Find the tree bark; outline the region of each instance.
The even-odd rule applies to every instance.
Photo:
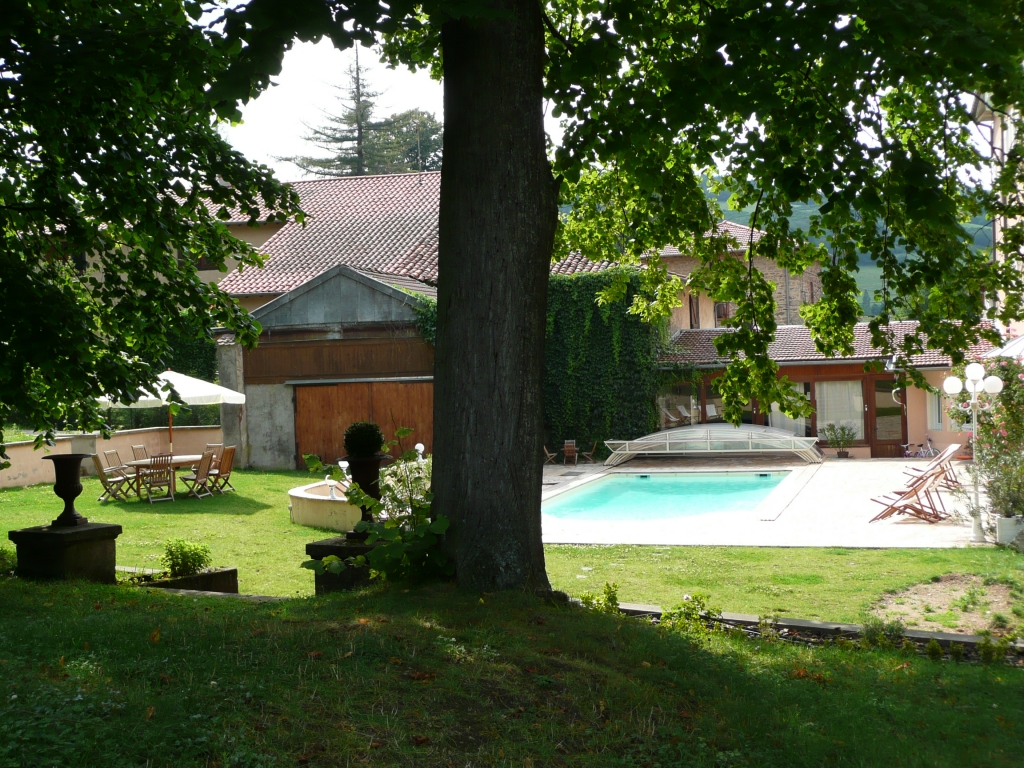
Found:
[[[556,190],[546,153],[543,112],[544,35],[538,0],[495,0],[493,6],[503,13],[499,18],[451,20],[442,27],[444,66],[444,155],[441,177],[438,308],[435,367],[434,434],[434,508],[452,520],[446,545],[455,559],[459,586],[483,590],[519,588],[549,590],[541,538],[542,375],[548,274],[557,217]]]

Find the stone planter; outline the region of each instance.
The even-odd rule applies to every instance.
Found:
[[[375,499],[380,500],[379,475],[381,465],[392,460],[391,456],[387,454],[378,454],[371,457],[358,458],[344,457],[340,460],[348,463],[349,472],[353,482],[357,483],[362,491]],[[347,534],[348,539],[354,541],[361,541],[366,539],[368,533],[352,531]],[[372,522],[372,517],[368,508],[361,507],[361,521]]]
[[[159,579],[142,584],[148,587],[192,590],[238,594],[237,568],[221,568],[217,569],[209,569],[198,574],[184,577]]]
[[[335,537],[306,544],[306,553],[312,559],[321,560],[330,555],[338,556],[343,561],[350,557],[365,555],[379,544],[367,544],[363,541],[353,540],[344,537]],[[328,573],[315,575],[315,594],[320,595],[330,592],[350,590],[368,585],[370,580],[369,567],[347,568],[338,574]]]
[[[1013,541],[1020,532],[1024,531],[1024,517],[1016,516],[1018,517],[999,517],[995,518],[996,533],[996,544],[1008,544]]]
[[[838,459],[849,459],[850,455],[848,450],[838,450],[836,455]]]

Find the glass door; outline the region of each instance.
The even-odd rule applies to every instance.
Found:
[[[903,456],[902,445],[906,443],[906,421],[905,390],[899,387],[894,379],[876,378],[868,382],[869,397],[868,405],[869,438],[872,458],[891,458]]]

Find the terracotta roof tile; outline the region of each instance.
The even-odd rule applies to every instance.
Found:
[[[236,295],[283,294],[340,263],[368,273],[406,278],[436,286],[437,274],[440,172],[347,177],[301,181],[293,183],[307,216],[305,226],[289,221],[259,249],[267,257],[263,269],[250,268],[230,274],[220,282],[221,289]],[[591,261],[578,253],[551,266],[551,274],[564,275],[601,271],[613,265],[610,261]],[[749,241],[751,229],[738,224],[723,221],[718,230],[731,233],[742,246]],[[678,248],[669,247],[663,252],[667,255],[679,254]],[[763,234],[755,230],[755,241]]]
[[[285,293],[337,264],[344,264],[363,271],[408,277],[427,283],[436,283],[440,173],[422,173],[335,178],[294,182],[307,218],[304,226],[289,221],[259,249],[268,258],[263,269],[248,269],[228,275],[220,284],[221,289],[237,295]]]
[[[769,348],[770,357],[779,363],[812,362],[833,359],[847,360],[852,362],[879,359],[884,356],[872,346],[868,323],[858,323],[854,328],[854,355],[842,358],[829,358],[817,351],[811,338],[809,329],[804,326],[778,326],[774,340]],[[720,356],[714,346],[714,340],[722,334],[732,332],[727,328],[679,330],[671,341],[668,349],[661,359],[665,362],[686,363],[704,367],[710,367],[728,364],[728,359]],[[912,361],[916,367],[946,367],[952,365],[949,357],[938,350],[928,349],[923,353],[913,356]],[[917,327],[917,321],[899,321],[889,325],[898,342]],[[984,339],[964,352],[968,358],[979,356],[994,347]]]

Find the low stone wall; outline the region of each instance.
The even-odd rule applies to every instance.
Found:
[[[51,483],[55,481],[52,463],[42,458],[49,454],[84,453],[98,453],[103,461],[102,452],[116,449],[124,462],[133,459],[132,445],[145,445],[150,455],[168,451],[168,428],[162,427],[114,432],[109,439],[101,439],[98,433],[58,437],[54,446],[47,446],[35,451],[32,442],[12,443],[5,448],[12,464],[9,468],[0,470],[0,488],[27,486],[42,483]],[[174,427],[174,453],[179,454],[201,454],[207,444],[224,442],[221,426]],[[83,474],[94,475],[95,471],[90,460],[83,463]]]

